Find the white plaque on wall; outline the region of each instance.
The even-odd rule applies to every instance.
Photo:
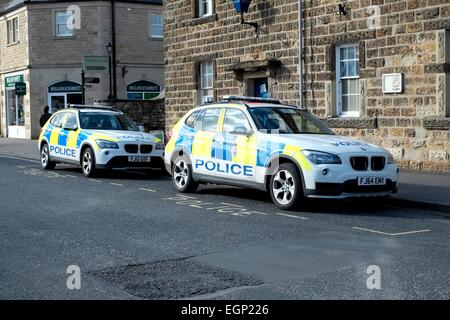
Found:
[[[401,73],[391,73],[389,74],[383,74],[382,77],[382,92],[385,93],[401,93],[403,90],[403,77]]]

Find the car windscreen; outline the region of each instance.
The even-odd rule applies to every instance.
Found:
[[[139,131],[138,126],[127,116],[123,114],[106,113],[92,112],[81,112],[80,115],[80,122],[81,128],[85,129],[102,130],[118,130],[135,131]]]
[[[289,134],[326,134],[333,135],[332,131],[325,126],[320,120],[304,110],[294,108],[276,107],[255,107],[253,108],[249,108],[249,112],[253,119],[259,131],[270,133]]]

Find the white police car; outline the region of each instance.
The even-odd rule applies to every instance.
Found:
[[[38,142],[41,158],[41,164],[44,169],[53,169],[57,163],[64,163],[80,165],[85,176],[90,177],[94,175],[97,169],[134,168],[146,169],[154,167],[164,167],[163,161],[164,145],[162,141],[151,134],[140,132],[138,126],[127,116],[121,112],[105,106],[92,106],[70,105],[65,109],[59,110],[50,118],[42,129]]]
[[[361,196],[386,196],[397,192],[398,168],[392,156],[387,150],[369,143],[335,135],[324,123],[310,113],[297,107],[284,105],[275,100],[244,97],[225,97],[222,102],[203,105],[188,112],[174,127],[165,150],[165,159],[166,169],[171,173],[174,186],[180,192],[194,191],[200,183],[224,184],[268,190],[275,205],[283,209],[290,209],[297,205],[303,197],[339,198]]]

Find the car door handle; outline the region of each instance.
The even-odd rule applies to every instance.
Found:
[[[225,143],[226,140],[222,138],[220,138],[216,139],[218,138],[214,139],[214,142],[223,143]]]

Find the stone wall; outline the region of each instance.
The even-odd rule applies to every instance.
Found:
[[[195,0],[172,0],[164,2],[165,24],[165,52],[166,124],[169,128],[188,110],[197,105],[197,91],[198,87],[197,68],[199,62],[207,60],[215,61],[214,98],[219,98],[224,95],[240,95],[247,94],[246,77],[268,76],[271,95],[293,104],[297,103],[299,98],[297,66],[298,62],[298,35],[297,31],[298,11],[297,0],[257,0],[252,2],[249,12],[245,16],[246,21],[257,22],[259,26],[259,37],[255,39],[253,27],[246,25],[242,25],[231,0],[214,0],[214,15],[203,18],[197,18],[195,12]]]
[[[449,83],[450,41],[450,26],[450,4],[448,0],[369,0],[349,1],[346,5],[347,15],[341,15],[335,12],[337,7],[335,0],[313,0],[304,2],[305,38],[306,106],[322,118],[327,118],[336,133],[361,138],[383,146],[391,151],[401,166],[405,168],[439,171],[450,171],[450,127],[445,119],[450,116],[450,87]],[[358,43],[360,52],[359,64],[360,70],[360,102],[361,112],[359,118],[342,119],[336,117],[336,107],[335,47],[343,43]],[[395,94],[383,94],[382,89],[382,75],[389,73],[403,73],[404,92]],[[380,28],[370,28],[370,5],[380,9]],[[441,123],[436,128],[426,123]]]
[[[146,131],[155,130],[165,130],[165,102],[163,98],[159,100],[143,100],[139,101],[129,100],[119,100],[115,102],[111,103],[104,101],[99,101],[100,104],[104,104],[111,105],[115,108],[125,113],[129,116],[135,121],[144,125]]]
[[[450,116],[450,6],[449,0],[350,0],[345,3],[346,15],[339,14],[338,0],[303,0],[303,30],[304,106],[320,117],[326,119],[336,133],[363,139],[383,146],[391,151],[401,166],[405,168],[439,171],[450,171],[450,128],[446,119]],[[166,124],[169,128],[180,116],[197,104],[198,79],[196,67],[200,61],[211,60],[215,62],[215,76],[214,95],[216,99],[227,94],[239,95],[247,93],[246,77],[262,74],[268,76],[270,96],[291,104],[299,104],[299,80],[297,67],[299,62],[298,37],[298,9],[296,0],[281,0],[253,1],[244,20],[259,23],[260,35],[255,39],[252,27],[240,24],[240,17],[234,10],[232,0],[214,0],[215,15],[205,18],[195,18],[195,0],[172,0],[164,2],[165,20],[165,46]],[[342,118],[337,116],[335,57],[336,45],[355,42],[359,47],[359,68],[360,116],[356,118]],[[404,92],[393,94],[382,94],[382,75],[387,73],[403,73]],[[380,10],[379,28],[373,29],[370,25],[371,10]],[[269,68],[270,60],[278,63]]]

